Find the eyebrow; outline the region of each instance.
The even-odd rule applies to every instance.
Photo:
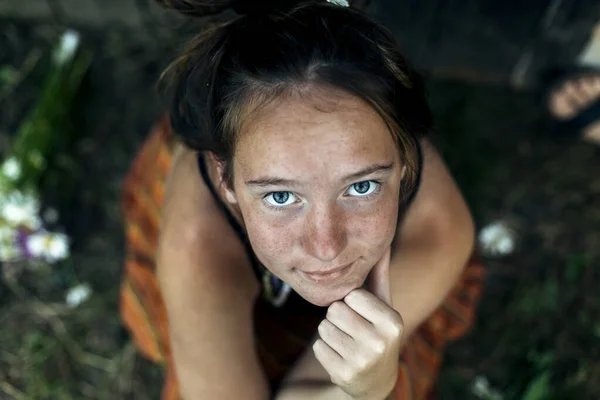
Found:
[[[277,177],[270,177],[261,177],[256,179],[245,181],[245,184],[249,186],[265,187],[270,186],[295,186],[299,185],[299,181]],[[346,176],[342,180],[345,182],[357,179],[364,176],[376,173],[381,173],[392,169],[394,165],[393,162],[389,164],[373,164]]]

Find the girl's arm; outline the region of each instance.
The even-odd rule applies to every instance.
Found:
[[[404,323],[404,341],[441,304],[457,281],[473,252],[474,240],[474,225],[471,215],[459,189],[438,152],[429,142],[425,141],[423,145],[424,162],[421,186],[400,227],[394,249],[390,267],[391,293],[394,307],[402,316]]]
[[[239,399],[268,400],[268,386],[256,354],[253,332],[252,309],[258,288],[242,246],[220,211],[211,200],[210,194],[199,182],[201,178],[197,169],[195,153],[184,151],[177,159],[167,186],[162,218],[157,261],[157,275],[169,318],[170,343],[177,377],[182,398],[187,400],[204,399]]]

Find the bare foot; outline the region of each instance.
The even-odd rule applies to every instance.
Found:
[[[566,82],[561,86],[554,90],[549,99],[549,109],[551,114],[556,118],[560,120],[566,120],[575,116],[580,112],[584,110],[591,104],[600,98],[600,74],[579,77]],[[600,119],[586,127],[582,133],[582,138],[587,141],[600,145]]]

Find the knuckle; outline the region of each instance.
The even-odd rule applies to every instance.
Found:
[[[318,332],[321,333],[325,333],[329,331],[330,331],[331,322],[326,319],[325,319],[321,321],[321,322],[318,326]]]
[[[390,320],[390,324],[389,324],[391,332],[395,337],[400,336],[402,335],[404,328],[404,324],[401,315],[396,311],[395,310]]]
[[[348,386],[354,381],[355,373],[352,368],[346,368],[339,372],[340,373],[338,377],[340,384],[344,386]]]
[[[341,312],[343,307],[343,303],[340,301],[334,301],[328,308],[326,316],[328,316],[326,317],[332,316]]]
[[[341,372],[337,372],[337,373],[330,375],[330,379],[332,383],[338,386],[344,386],[344,380],[343,375]]]
[[[345,381],[345,374],[342,370],[334,372],[330,375],[330,379],[332,383],[338,386],[345,386],[346,382]]]
[[[335,311],[332,310],[330,305],[327,311],[325,317],[325,319],[331,320],[335,315]]]
[[[372,348],[374,353],[378,355],[382,355],[385,353],[386,349],[386,344],[384,340],[380,339],[376,339],[372,344]]]
[[[345,387],[349,385],[349,382],[344,378],[338,374],[339,375],[333,376],[331,376],[331,382],[335,385],[341,387]]]
[[[320,351],[322,347],[322,341],[321,339],[317,339],[314,343],[312,347],[313,347],[313,350],[315,353],[320,352]]]
[[[363,371],[367,369],[370,365],[370,361],[367,357],[363,356],[361,357],[359,357],[355,362],[355,364],[358,370]]]
[[[324,333],[323,323],[320,323],[317,328],[317,332],[320,334],[318,335],[322,337]]]
[[[358,290],[354,290],[345,296],[344,300],[347,301],[351,301],[356,298],[356,297]]]
[[[363,297],[364,297],[366,291],[363,289],[356,289],[352,291],[344,298],[345,300],[354,301],[361,299]]]

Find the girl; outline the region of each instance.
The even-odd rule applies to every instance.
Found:
[[[473,248],[473,222],[464,200],[436,150],[426,138],[433,124],[420,79],[403,57],[390,34],[363,13],[336,3],[283,1],[274,2],[163,0],[163,5],[198,17],[232,8],[239,16],[209,29],[191,41],[180,57],[166,70],[161,82],[170,115],[157,126],[135,161],[124,185],[128,251],[122,297],[123,318],[143,354],[166,365],[167,377],[162,399],[343,399],[366,400],[425,398],[431,396],[444,345],[468,328],[481,287],[482,268],[470,259]]]

